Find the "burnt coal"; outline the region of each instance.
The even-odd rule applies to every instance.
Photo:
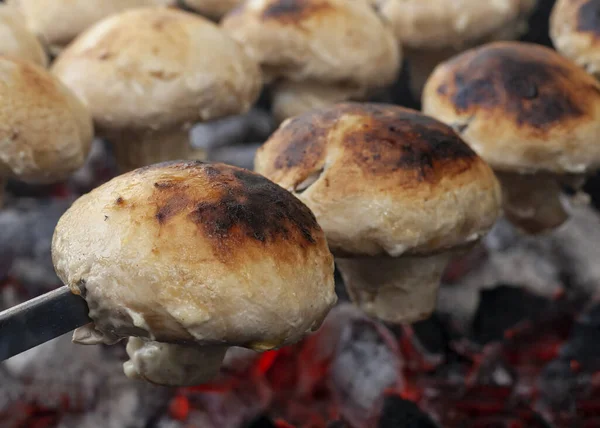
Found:
[[[390,395],[385,398],[381,416],[377,426],[379,428],[439,428],[428,415],[419,409],[419,407],[414,403],[395,395]]]
[[[191,135],[192,145],[197,148],[203,149],[209,152],[215,149],[229,146],[238,145],[243,143],[264,142],[276,128],[275,124],[270,114],[262,109],[254,108],[244,115],[234,116],[210,122],[197,124],[191,131]]]
[[[277,427],[273,421],[267,416],[266,415],[262,415],[243,427],[244,428],[277,428]]]
[[[251,170],[254,168],[254,160],[257,149],[263,144],[261,143],[254,143],[250,144],[234,145],[231,146],[219,147],[211,149],[208,153],[208,160],[214,162],[219,162],[244,168]]]
[[[20,199],[12,205],[0,211],[0,280],[9,275],[27,288],[29,297],[33,297],[61,284],[56,276],[52,262],[50,249],[54,229],[59,219],[70,205],[71,200],[51,199]]]
[[[448,322],[443,322],[440,314],[434,313],[430,318],[413,324],[412,327],[420,344],[424,347],[426,351],[436,354],[446,354],[449,350],[449,344],[451,340],[458,338],[456,334],[450,331]]]
[[[567,361],[576,362],[580,370],[591,372],[595,372],[600,371],[600,303],[595,303],[578,318],[574,324],[569,338],[562,348],[559,355],[560,358]]]
[[[506,285],[500,285],[492,290],[482,290],[480,304],[473,321],[471,331],[473,340],[481,345],[494,341],[499,341],[503,339],[506,331],[524,320],[534,319],[549,307],[549,300],[531,293],[523,288]]]

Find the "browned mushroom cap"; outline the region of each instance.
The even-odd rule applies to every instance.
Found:
[[[123,171],[161,161],[189,158],[191,154],[188,132],[194,122],[207,121],[245,112],[250,108],[260,93],[262,79],[258,65],[248,57],[237,43],[212,22],[195,14],[173,9],[157,7],[129,10],[102,20],[80,36],[59,56],[53,66],[54,73],[89,104],[99,132],[114,143],[118,160]]]
[[[213,19],[221,19],[224,15],[237,6],[242,3],[243,0],[181,0],[183,5],[203,15]]]
[[[228,14],[222,21],[223,28],[245,48],[246,52],[260,64],[268,81],[283,80],[298,82],[308,82],[308,87],[338,85],[343,87],[346,94],[363,93],[389,85],[396,79],[401,63],[401,52],[391,29],[378,15],[367,1],[323,0],[249,0]],[[300,101],[296,107],[306,105],[305,101]],[[298,91],[300,97],[305,96]]]
[[[129,9],[137,7],[174,4],[175,0],[7,0],[7,3],[18,7],[25,19],[30,30],[41,37],[53,50],[60,49],[72,41],[76,36],[95,23],[108,16]]]
[[[37,38],[27,28],[24,23],[22,16],[13,8],[0,4],[0,55],[8,56],[28,60],[41,66],[46,67],[48,63],[48,58],[43,47]]]
[[[76,340],[89,343],[136,335],[127,348],[132,359],[125,367],[128,376],[139,376],[159,384],[198,384],[217,374],[226,347],[241,346],[263,351],[295,342],[318,327],[335,301],[332,258],[323,233],[309,209],[291,194],[258,174],[232,166],[194,162],[172,162],[146,167],[118,177],[79,199],[59,221],[53,240],[52,255],[58,275],[74,292],[86,297],[95,326],[76,333]]]
[[[369,313],[391,321],[408,321],[422,318],[430,313],[435,303],[435,292],[450,251],[476,241],[489,230],[498,215],[500,202],[499,186],[491,170],[457,135],[451,128],[418,112],[391,105],[347,103],[314,111],[286,121],[258,151],[255,161],[256,170],[295,194],[311,208],[325,232],[332,252],[339,257],[338,263],[353,299]],[[402,261],[389,260],[402,256]]]
[[[540,224],[520,224],[533,233],[558,226],[567,219],[557,198],[560,190],[558,184],[552,183],[553,175],[584,174],[600,167],[600,148],[595,137],[600,134],[600,84],[578,67],[549,48],[518,42],[493,43],[468,51],[441,65],[434,71],[425,88],[423,99],[423,111],[452,126],[459,131],[467,143],[496,170],[506,174],[545,174],[547,178],[534,186],[548,192],[552,189],[553,198],[532,195],[533,187],[525,193],[524,183],[518,186],[521,196],[506,194],[507,202],[515,198],[515,207],[521,205],[515,212],[505,205],[507,215],[531,220],[546,217]],[[528,201],[541,203],[545,199],[557,209],[549,210],[542,205],[525,207],[521,204]],[[508,177],[508,181],[514,182],[514,177]]]
[[[469,144],[496,170],[527,172],[545,171],[559,173],[582,173],[600,167],[600,147],[595,138],[600,133],[600,84],[570,61],[565,59],[549,48],[515,41],[491,44],[468,51],[439,66],[428,81],[423,98],[423,111],[456,128]]]
[[[550,22],[550,34],[554,45],[561,54],[572,60],[596,77],[600,77],[600,2],[596,0],[558,0],[553,9]]]
[[[41,67],[30,62],[0,56],[0,177],[13,177],[27,182],[38,183],[48,183],[62,180],[83,165],[89,151],[93,134],[91,118],[87,109],[76,96],[47,71]]]
[[[411,89],[415,97],[420,98],[423,87],[428,77],[437,64],[468,48],[492,41],[516,39],[527,30],[527,19],[536,4],[536,0],[501,0],[497,1],[457,0],[450,1],[444,0],[374,0],[380,14],[390,22],[395,31],[396,36],[405,49],[405,55],[408,60]]]

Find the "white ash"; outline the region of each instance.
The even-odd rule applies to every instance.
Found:
[[[215,162],[219,162],[228,164],[248,169],[253,171],[254,165],[254,160],[257,149],[261,146],[261,143],[252,143],[254,144],[238,145],[214,148],[208,151],[208,160]]]
[[[540,236],[531,236],[520,233],[504,220],[499,221],[484,242],[489,252],[488,258],[452,285],[442,285],[438,299],[438,310],[451,315],[454,320],[464,328],[470,324],[479,304],[479,290],[492,288],[499,284],[507,284],[526,287],[531,292],[550,298],[566,287],[576,294],[593,294],[600,285],[600,244],[600,216],[593,208],[586,206],[575,206],[568,209],[571,217],[563,226],[556,230]]]
[[[164,412],[164,406],[171,394],[169,389],[153,386],[143,382],[132,382],[122,376],[122,359],[118,350],[96,346],[79,346],[71,343],[69,333],[5,361],[0,367],[0,375],[5,374],[0,389],[0,411],[9,409],[19,400],[38,404],[51,409],[60,408],[64,396],[68,397],[71,405],[82,408],[82,412],[69,412],[61,419],[59,428],[95,428],[100,426],[110,428],[119,428],[125,426],[134,428],[147,426],[148,421],[156,416],[157,411]]]
[[[339,402],[341,414],[356,427],[368,427],[374,421],[382,405],[385,391],[390,388],[400,388],[403,382],[402,375],[402,362],[396,342],[391,332],[381,324],[363,318],[361,319],[352,319],[343,329],[337,346],[337,350],[330,368],[330,376],[333,389]]]
[[[71,204],[72,200],[40,199],[21,198],[9,207],[0,211],[0,279],[9,275],[27,287],[33,296],[61,284],[55,273],[51,258],[51,242],[55,226],[62,215]]]
[[[209,151],[216,148],[256,141],[264,142],[275,129],[276,125],[271,115],[266,111],[255,108],[243,115],[234,116],[210,122],[198,124],[193,127],[191,131],[191,138],[192,144],[195,148],[202,149]]]

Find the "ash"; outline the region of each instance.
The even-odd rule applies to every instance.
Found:
[[[488,256],[467,274],[452,284],[445,284],[441,288],[438,300],[438,311],[450,316],[465,329],[471,323],[480,304],[481,291],[505,284],[524,288],[535,294],[550,298],[564,291],[572,295],[590,296],[598,290],[600,283],[600,245],[600,217],[596,211],[588,206],[575,206],[570,208],[571,219],[557,230],[540,236],[529,236],[521,233],[504,220],[500,220],[483,243]]]

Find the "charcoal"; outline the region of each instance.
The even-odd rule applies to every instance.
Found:
[[[412,402],[395,395],[390,395],[385,398],[381,417],[378,424],[378,428],[437,428],[437,426],[429,416],[420,410],[416,404]]]
[[[341,414],[355,426],[364,426],[374,414],[381,403],[385,389],[397,387],[402,384],[401,371],[402,364],[395,346],[393,335],[382,326],[365,319],[354,319],[349,322],[342,331],[336,354],[330,368],[332,386],[339,402]]]
[[[455,283],[441,287],[438,299],[438,311],[452,317],[454,323],[464,331],[469,329],[479,305],[480,291],[503,283],[521,286],[532,293],[549,299],[566,290],[571,296],[592,295],[597,291],[600,284],[600,248],[597,244],[600,240],[600,216],[593,208],[583,205],[574,205],[568,208],[570,218],[562,227],[540,236],[528,236],[519,232],[504,219],[499,220],[484,241],[488,251],[488,257]]]
[[[522,41],[540,44],[547,46],[552,47],[552,43],[549,34],[549,27],[550,15],[555,2],[555,0],[537,0],[537,5],[534,11],[528,21],[528,31],[519,39]]]
[[[110,146],[107,142],[96,138],[92,143],[90,153],[84,165],[71,176],[68,182],[71,189],[78,193],[86,193],[97,187],[107,180],[111,177],[117,174],[117,167],[115,159]]]
[[[452,338],[452,334],[450,331],[447,323],[442,321],[440,314],[433,314],[432,316],[425,320],[413,324],[412,326],[419,342],[425,349],[427,351],[434,354],[445,354],[449,348],[449,343]]]
[[[560,358],[577,363],[581,370],[591,372],[595,372],[600,371],[600,302],[594,302],[576,321],[573,326],[570,337],[563,346],[560,352]]]
[[[542,297],[534,295],[523,288],[506,285],[501,285],[491,290],[485,290],[481,292],[480,305],[476,313],[471,330],[473,340],[481,344],[502,340],[506,331],[524,320],[534,318],[548,308],[549,301]]]
[[[20,199],[17,204],[0,211],[0,278],[10,274],[20,283],[26,286],[32,296],[38,295],[60,284],[53,267],[51,256],[51,243],[54,229],[59,219],[70,205],[71,200],[45,199]],[[11,264],[11,268],[7,269],[8,264]]]
[[[547,406],[555,411],[573,412],[575,409],[575,394],[581,381],[577,372],[573,370],[569,361],[558,359],[548,364],[544,369],[538,380],[538,388],[541,394],[541,399]]]
[[[195,125],[191,132],[192,145],[197,148],[207,150],[244,143],[259,142],[264,142],[275,129],[275,124],[270,114],[260,109],[254,108],[244,115],[234,116],[210,122]]]
[[[252,143],[254,144],[235,145],[222,147],[218,147],[208,150],[208,161],[220,162],[248,169],[253,170],[254,168],[254,159],[256,151],[262,143]]]
[[[342,421],[331,421],[327,426],[327,428],[352,428],[346,422]]]
[[[244,428],[276,428],[276,426],[274,422],[267,416],[266,415],[262,415],[243,427]]]

